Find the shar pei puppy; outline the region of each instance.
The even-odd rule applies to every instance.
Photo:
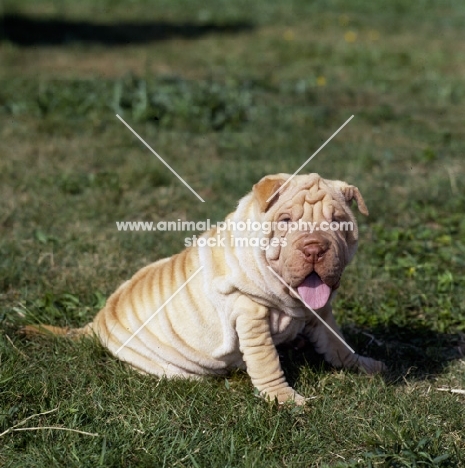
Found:
[[[292,400],[300,404],[305,400],[286,381],[276,348],[280,344],[293,341],[297,336],[305,336],[328,362],[337,367],[357,368],[369,373],[383,371],[383,363],[353,353],[343,340],[332,313],[331,302],[340,283],[342,273],[356,252],[358,235],[357,224],[350,206],[354,199],[360,212],[367,216],[368,212],[358,188],[341,181],[327,180],[315,174],[292,176],[288,174],[269,175],[260,180],[249,194],[240,200],[236,210],[180,253],[148,265],[119,287],[93,321],[82,328],[72,330],[49,326],[36,326],[35,331],[46,329],[52,333],[72,336],[95,335],[111,353],[140,371],[158,376],[191,378],[206,375],[222,375],[234,368],[245,368],[255,388],[265,397],[280,402]],[[344,223],[345,229],[327,229]]]

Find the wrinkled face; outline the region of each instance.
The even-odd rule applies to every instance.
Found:
[[[270,237],[280,238],[280,242],[267,249],[265,254],[268,263],[285,282],[297,291],[306,304],[315,309],[323,307],[328,301],[332,291],[338,288],[343,270],[354,255],[357,246],[358,232],[355,218],[348,204],[353,198],[357,201],[360,210],[367,214],[366,208],[358,189],[343,182],[326,180],[315,174],[296,176],[287,185],[282,185],[291,176],[284,174],[268,176],[253,187],[257,201],[257,207],[263,220],[274,224]],[[273,197],[273,194],[282,187],[281,191]]]

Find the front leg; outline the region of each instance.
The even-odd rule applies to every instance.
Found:
[[[312,315],[311,319],[306,325],[304,331],[305,336],[314,344],[316,351],[324,356],[325,360],[336,367],[355,368],[371,374],[381,372],[385,369],[385,365],[381,362],[368,357],[361,356],[353,352],[343,343],[315,317]],[[326,323],[333,330],[344,340],[343,336],[334,318],[331,305],[328,303],[325,307],[319,310],[318,314]]]
[[[272,400],[276,398],[280,404],[289,400],[302,405],[306,399],[291,388],[285,378],[271,334],[269,319],[269,310],[265,307],[254,302],[242,295],[235,304],[236,324],[236,331],[238,335],[240,348],[250,377],[254,386],[259,390],[261,395]]]

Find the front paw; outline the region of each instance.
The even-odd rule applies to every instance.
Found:
[[[357,356],[357,366],[359,370],[368,374],[374,374],[383,372],[387,369],[384,363],[368,357],[361,356]]]
[[[293,403],[297,405],[304,405],[307,399],[299,394],[295,390],[290,387],[286,387],[280,389],[267,391],[265,390],[260,393],[264,398],[271,402],[276,400],[280,404],[289,403]]]

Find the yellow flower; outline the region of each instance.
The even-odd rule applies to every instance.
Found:
[[[322,86],[320,87],[326,86],[326,78],[323,76],[318,76],[316,80],[317,87],[318,86]]]
[[[357,32],[353,31],[354,30],[349,30],[344,34],[344,38],[346,42],[350,43],[354,43],[357,39]]]
[[[379,40],[380,34],[377,30],[370,30],[368,33],[368,37],[370,41],[375,41]]]
[[[293,41],[295,37],[295,35],[293,31],[289,29],[284,32],[283,37],[286,41]]]
[[[415,267],[410,267],[408,270],[408,274],[407,272],[408,277],[410,277],[410,278],[414,276],[416,271]]]

